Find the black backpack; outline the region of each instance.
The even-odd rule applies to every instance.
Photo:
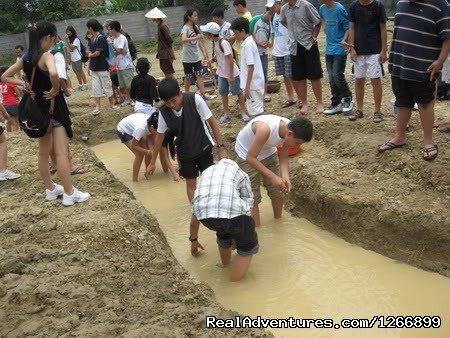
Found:
[[[89,61],[89,59],[87,55],[85,46],[84,45],[81,41],[80,39],[80,50],[81,48],[80,52],[81,58],[82,63],[87,63],[85,62]]]
[[[43,112],[41,108],[35,100],[29,93],[25,93],[23,97],[18,106],[18,118],[21,129],[25,132],[25,134],[31,138],[38,138],[42,137],[46,134],[48,127],[50,123],[50,117],[48,112]],[[30,86],[32,88],[33,83],[36,69],[36,65],[33,69],[32,74]],[[56,99],[52,98],[50,106],[50,112],[53,112],[55,100]]]
[[[133,61],[137,59],[137,50],[129,34],[124,34],[127,39],[129,52],[131,57]]]

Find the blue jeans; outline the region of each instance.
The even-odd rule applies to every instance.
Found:
[[[346,67],[347,53],[342,55],[326,55],[326,64],[331,90],[332,97],[331,102],[332,105],[337,105],[343,101],[350,102],[352,99],[352,93],[345,78],[344,72]]]
[[[262,65],[264,76],[265,82],[267,85],[268,79],[268,55],[266,54],[262,54],[264,55],[260,55],[260,58]]]

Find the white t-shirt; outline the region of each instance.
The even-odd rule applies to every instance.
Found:
[[[289,33],[288,28],[281,24],[280,19],[280,14],[276,13],[273,19],[273,28],[272,33],[274,36],[274,43],[272,51],[272,55],[276,57],[282,57],[290,55],[290,44]]]
[[[57,72],[60,79],[63,79],[67,80],[67,77],[66,64],[64,56],[60,53],[55,53],[54,55]]]
[[[232,48],[229,42],[225,40],[219,41],[223,48],[223,53],[220,47],[219,42],[214,42],[214,49],[217,62],[217,75],[224,78],[228,78],[230,73],[229,64],[226,56],[230,55],[233,56]],[[233,76],[235,77],[240,74],[239,70],[233,59]]]
[[[219,36],[224,39],[227,39],[234,35],[233,31],[230,29],[231,25],[231,23],[224,21],[223,25],[220,28]]]
[[[79,38],[75,38],[73,42],[71,44],[75,46],[76,48],[71,51],[70,50],[71,61],[74,62],[81,60],[81,42]]]
[[[116,57],[117,68],[120,70],[129,69],[129,68],[133,68],[133,64],[131,56],[129,50],[127,38],[124,35],[120,34],[119,36],[114,39],[113,44],[115,48],[119,48],[124,50],[128,53],[126,54],[117,54]]]
[[[117,131],[130,135],[138,141],[143,137],[150,134],[147,125],[147,121],[149,117],[147,114],[139,113],[135,113],[128,116],[121,120],[117,126]]]
[[[251,90],[257,90],[264,89],[265,83],[263,70],[261,61],[257,46],[252,36],[248,36],[243,42],[241,46],[240,63],[240,72],[241,70],[240,83],[241,89],[245,89],[246,83],[247,82],[248,68],[249,65],[254,65],[254,69],[253,76],[251,83]]]
[[[206,103],[200,95],[195,94],[195,103],[197,111],[203,122],[204,130],[210,141],[214,147],[215,143],[213,139],[206,123],[207,120],[212,117],[212,113]],[[159,115],[157,132],[163,134],[168,130],[168,127],[161,113]],[[182,108],[178,111],[172,110],[177,117],[181,117],[183,109]]]
[[[246,160],[249,148],[250,148],[255,138],[255,135],[252,129],[252,124],[258,121],[266,123],[270,129],[270,134],[268,139],[262,148],[257,158],[260,161],[265,159],[277,152],[277,146],[285,141],[279,136],[279,127],[281,120],[288,124],[290,119],[275,115],[260,115],[251,120],[239,133],[236,139],[235,148],[236,153],[241,159]]]

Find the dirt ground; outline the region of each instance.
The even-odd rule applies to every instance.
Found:
[[[223,309],[215,300],[210,287],[191,278],[175,259],[156,221],[134,198],[131,192],[110,174],[87,147],[115,138],[115,126],[120,119],[131,112],[130,106],[114,112],[105,110],[99,117],[90,115],[93,105],[89,92],[75,92],[71,99],[75,136],[71,147],[75,162],[89,167],[91,172],[74,178],[74,184],[92,194],[92,198],[88,203],[65,209],[58,202],[45,203],[36,167],[36,142],[19,134],[9,135],[9,159],[11,167],[24,175],[18,181],[1,183],[0,196],[0,301],[0,336],[155,336],[205,337],[210,336],[271,336],[266,332],[254,330],[209,331],[204,328],[204,315],[228,318],[238,314]],[[408,135],[408,147],[378,156],[375,148],[392,136],[395,120],[391,115],[389,101],[392,97],[389,77],[384,77],[383,109],[387,119],[380,124],[373,124],[370,113],[373,109],[370,83],[367,87],[366,118],[351,123],[343,116],[319,116],[313,113],[313,105],[309,116],[315,127],[314,140],[303,147],[303,152],[291,160],[293,189],[287,207],[294,215],[305,216],[313,222],[351,242],[382,254],[450,277],[450,195],[449,144],[443,135],[436,132],[435,140],[439,147],[439,158],[430,164],[421,159],[421,128],[417,112],[413,117]],[[266,106],[266,111],[292,118],[298,114],[298,108],[279,108],[286,97],[283,87]],[[222,129],[227,144],[231,150],[236,136],[243,124],[236,118]],[[437,122],[450,121],[449,101],[436,103]],[[217,118],[221,113],[221,102],[217,99],[208,103]],[[324,103],[329,104],[329,87],[324,77]],[[151,57],[153,64],[152,75],[160,76],[157,62]],[[237,105],[232,98],[232,110],[237,118]],[[89,136],[88,143],[81,142],[81,136]],[[312,105],[315,100],[309,92]],[[178,60],[177,69],[182,69]]]

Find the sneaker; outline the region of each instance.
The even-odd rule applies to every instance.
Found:
[[[46,189],[45,192],[45,197],[47,201],[52,201],[57,199],[58,197],[63,195],[64,194],[64,190],[63,186],[58,184],[54,183],[54,187],[53,190]]]
[[[230,116],[226,115],[222,115],[219,120],[220,125],[221,124],[225,124],[230,122],[231,120]]]
[[[78,85],[77,89],[78,87],[78,90],[83,91],[84,90],[84,86],[85,85],[82,84]]]
[[[18,173],[16,173],[8,169],[3,170],[5,171],[0,172],[0,181],[13,180],[19,178],[21,175]]]
[[[208,93],[204,93],[202,96],[203,99],[206,100],[211,100],[216,98],[218,96],[216,95],[211,95]]]
[[[242,114],[241,119],[243,122],[249,122],[250,120],[250,118],[248,114]]]
[[[83,84],[82,86],[82,90],[88,90],[88,85],[87,84]]]
[[[343,109],[343,107],[342,103],[340,103],[336,105],[332,105],[325,109],[323,113],[326,115],[330,115],[340,113],[342,113]]]
[[[343,109],[342,109],[344,114],[348,114],[349,115],[353,109],[354,105],[354,102],[352,101],[344,101],[342,104]]]
[[[84,202],[89,199],[90,195],[91,194],[87,193],[81,192],[74,187],[72,195],[68,195],[65,193],[63,193],[62,205],[66,206],[70,206],[75,204],[76,203],[80,203]]]
[[[348,117],[349,120],[352,121],[356,121],[356,120],[364,117],[364,115],[362,111],[360,110],[356,110],[353,114]]]

